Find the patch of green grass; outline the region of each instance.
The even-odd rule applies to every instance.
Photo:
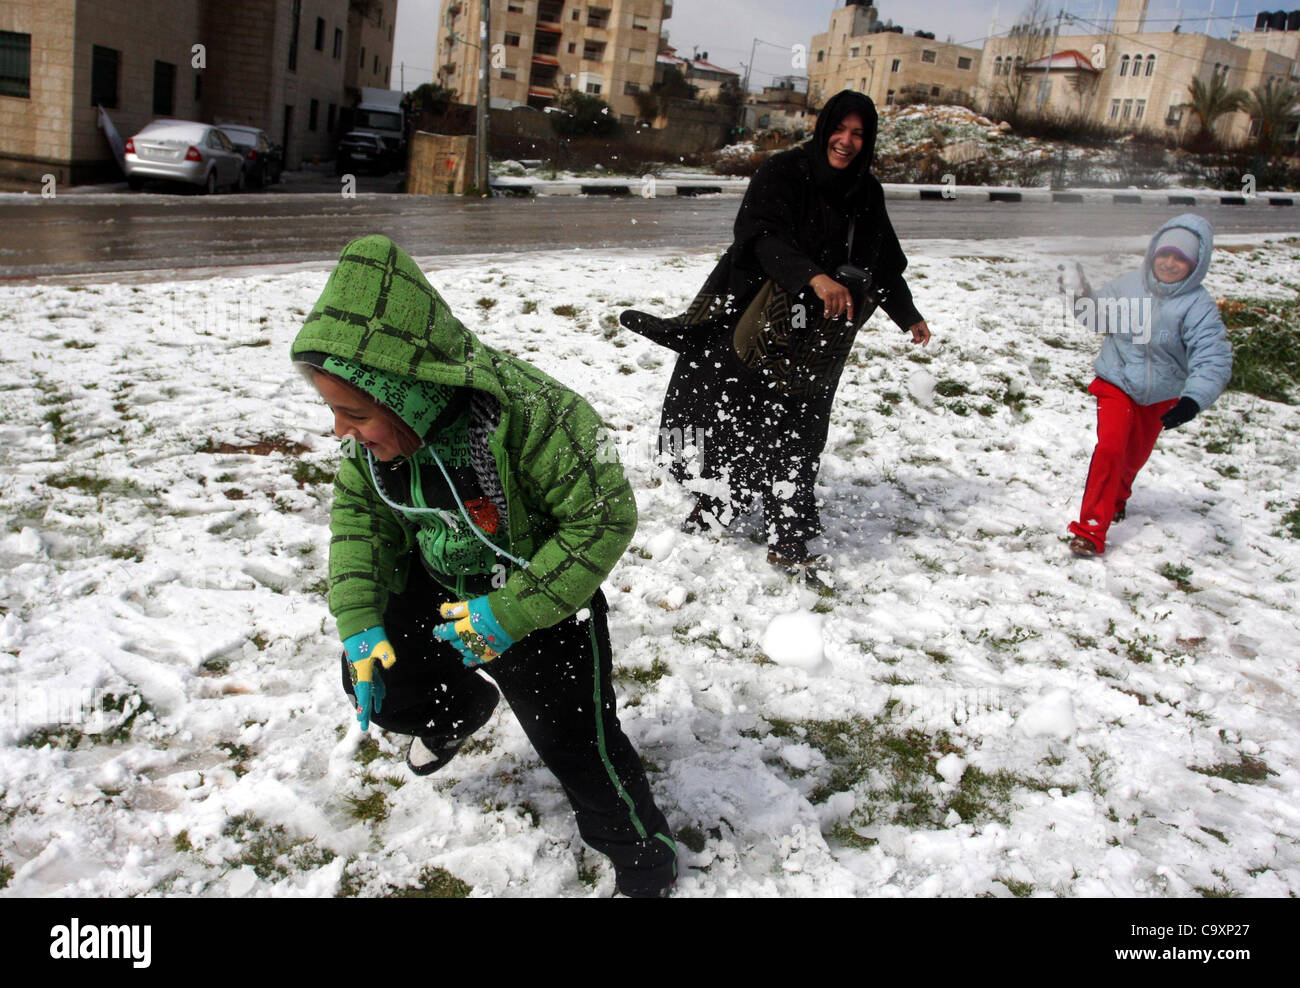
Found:
[[[1230,842],[1223,832],[1213,828],[1201,826],[1199,829],[1213,837],[1214,837],[1224,844],[1229,846]]]
[[[698,827],[688,826],[680,829],[676,832],[675,839],[694,853],[702,853],[706,846],[706,836]]]
[[[401,888],[389,887],[391,891],[384,897],[389,898],[465,898],[473,891],[471,886],[445,870],[432,866],[426,866],[416,880],[417,884]]]
[[[364,765],[368,765],[381,756],[381,751],[377,742],[371,736],[367,735],[362,738],[354,756],[355,760]]]
[[[484,312],[488,312],[497,305],[497,300],[489,297],[480,297],[476,303],[477,307]]]
[[[111,485],[112,481],[106,478],[89,476],[80,474],[65,474],[49,478],[44,482],[49,486],[59,489],[76,489],[90,496],[98,496]]]
[[[1190,567],[1184,564],[1176,566],[1169,562],[1165,562],[1157,572],[1176,585],[1178,589],[1184,592],[1190,592],[1194,589],[1190,582],[1192,571]]]
[[[1032,896],[1033,888],[1031,884],[1004,877],[999,880],[1016,898],[1028,898]]]
[[[1263,760],[1244,757],[1237,763],[1221,763],[1208,767],[1190,766],[1191,770],[1200,774],[1221,778],[1237,783],[1252,784],[1261,782],[1269,775],[1278,774],[1271,771]]]
[[[381,822],[388,817],[390,810],[386,797],[382,791],[376,791],[362,798],[348,797],[348,802],[351,808],[349,812],[356,819],[364,822],[377,823]]]
[[[1228,388],[1270,400],[1294,404],[1294,389],[1300,381],[1300,334],[1296,328],[1300,321],[1300,298],[1287,299],[1225,299],[1220,308],[1233,348],[1233,370]]]
[[[306,461],[299,461],[295,464],[292,474],[293,479],[300,486],[333,483],[335,476],[333,469],[328,469],[314,463]]]
[[[534,300],[525,300],[522,305],[521,310],[522,314],[532,314],[537,312],[538,308],[538,303]]]
[[[95,343],[90,341],[85,341],[69,340],[64,343],[64,348],[76,349],[81,350],[95,347]]]
[[[239,855],[232,863],[236,866],[251,866],[255,874],[264,881],[275,881],[288,877],[291,872],[314,870],[332,861],[336,856],[332,851],[318,847],[312,839],[294,839],[279,825],[269,825],[249,812],[228,819],[221,835],[233,839],[239,847]]]
[[[860,850],[868,850],[877,845],[879,841],[875,838],[866,837],[858,833],[854,826],[842,821],[835,825],[827,836],[844,846]]]
[[[187,853],[193,851],[193,847],[187,829],[184,829],[173,837],[173,849],[179,853]]]
[[[622,680],[630,680],[644,686],[652,685],[671,672],[670,668],[661,658],[655,658],[648,669],[636,668],[624,668],[619,670],[618,678]]]
[[[14,870],[12,866],[2,858],[0,858],[0,891],[8,886],[14,875]]]
[[[1280,534],[1285,534],[1294,539],[1300,539],[1300,500],[1298,500],[1295,508],[1289,511],[1282,516],[1281,520],[1283,527]],[[1270,507],[1283,507],[1284,505],[1269,504]]]
[[[943,397],[955,397],[968,394],[970,389],[964,384],[959,381],[950,379],[946,379],[938,382],[935,387],[935,393]]]
[[[49,423],[52,427],[56,444],[63,445],[69,444],[72,440],[73,436],[70,428],[63,418],[63,407],[55,406],[43,415],[42,421]]]

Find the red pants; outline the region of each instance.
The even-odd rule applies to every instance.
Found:
[[[1123,391],[1098,377],[1087,390],[1097,398],[1098,440],[1090,465],[1079,520],[1070,524],[1069,531],[1092,541],[1102,553],[1105,548],[1105,537],[1114,515],[1128,500],[1135,477],[1150,456],[1156,440],[1163,427],[1161,416],[1178,402],[1176,398],[1149,405],[1139,405]]]

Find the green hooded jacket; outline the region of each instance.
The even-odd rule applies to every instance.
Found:
[[[585,400],[527,363],[482,344],[455,317],[409,256],[384,236],[372,235],[350,242],[290,350],[296,363],[302,353],[329,353],[386,373],[488,392],[500,403],[500,422],[488,442],[506,498],[510,555],[529,561],[526,568],[510,565],[504,585],[488,594],[493,615],[513,640],[559,622],[586,605],[626,548],[635,532],[637,517],[634,495],[607,441],[603,422]],[[412,526],[381,501],[362,449],[343,459],[336,479],[331,521],[329,606],[343,638],[382,623],[390,592],[402,592],[416,547]]]

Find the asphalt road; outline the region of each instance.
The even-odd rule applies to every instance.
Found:
[[[388,235],[414,255],[494,254],[571,249],[650,248],[691,250],[727,244],[740,196],[629,198],[583,197],[494,198],[488,201],[365,193],[349,200],[332,193],[285,195],[250,194],[209,196],[90,193],[50,198],[0,196],[0,279],[20,279],[235,266],[257,266],[331,260],[352,237],[376,232]],[[888,213],[903,240],[940,239],[972,241],[1011,238],[1113,238],[1148,235],[1165,219],[1189,208],[1179,206],[890,200]],[[1300,207],[1251,205],[1197,207],[1220,234],[1300,231]]]

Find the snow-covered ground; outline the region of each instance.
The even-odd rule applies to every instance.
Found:
[[[753,516],[723,537],[680,534],[689,498],[653,461],[654,430],[672,356],[616,327],[621,307],[679,312],[708,272],[714,253],[611,252],[429,260],[424,267],[471,329],[586,394],[615,432],[642,511],[638,536],[607,582],[622,719],[683,846],[681,896],[1282,895],[1300,892],[1298,588],[1300,545],[1280,519],[1295,507],[1300,409],[1231,392],[1188,427],[1164,436],[1103,559],[1074,560],[1063,544],[1094,440],[1089,364],[1097,342],[1054,311],[1056,260],[1042,243],[910,244],[912,286],[936,338],[920,353],[878,314],[861,336],[839,396],[819,485],[837,589],[825,597],[767,567]],[[399,738],[362,736],[339,690],[336,636],[323,599],[335,442],[325,409],[287,365],[288,345],[327,277],[322,269],[193,281],[0,287],[6,338],[0,368],[0,895],[377,895],[414,887],[494,896],[609,895],[613,871],[580,843],[565,799],[504,705],[466,751],[431,780],[409,775]],[[1295,297],[1296,243],[1218,253],[1207,284],[1218,297]],[[1093,282],[1137,263],[1136,243],[1090,245]]]

